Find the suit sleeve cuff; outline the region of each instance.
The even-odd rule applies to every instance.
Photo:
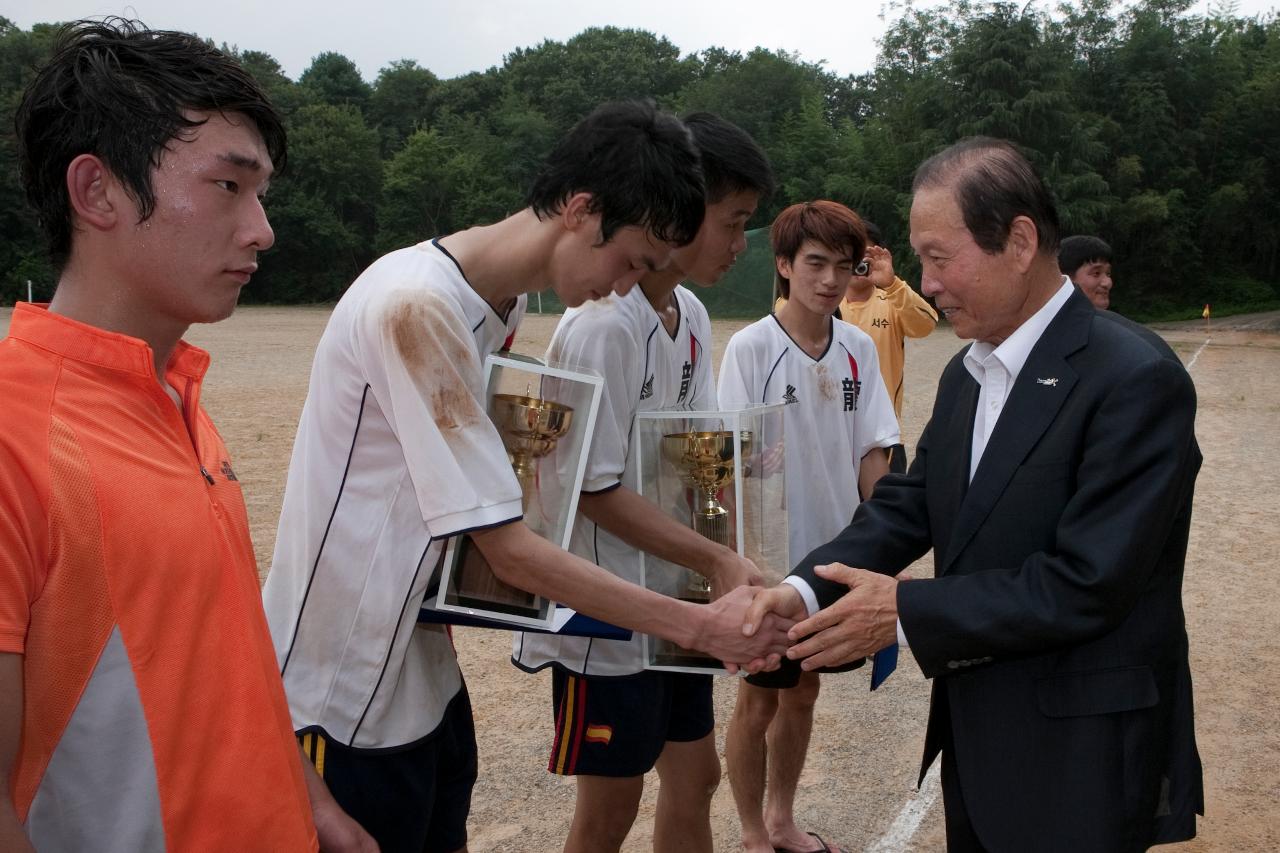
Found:
[[[781,581],[794,587],[801,596],[803,600],[807,611],[807,615],[811,617],[820,609],[816,596],[810,585],[803,579],[796,576],[788,576]]]

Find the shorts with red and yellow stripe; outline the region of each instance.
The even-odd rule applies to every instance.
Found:
[[[382,853],[448,853],[467,846],[466,824],[477,773],[477,751],[468,692],[463,688],[452,700],[440,725],[429,737],[400,748],[373,750],[352,748],[329,740],[322,731],[308,730],[298,735],[300,746],[344,811],[366,829],[378,843]]]
[[[667,742],[693,742],[706,736],[714,730],[712,676],[647,670],[634,675],[609,677],[575,675],[557,667],[553,669],[553,710],[555,717],[555,738],[547,770],[558,775],[593,775],[613,777],[640,776],[652,769]]]

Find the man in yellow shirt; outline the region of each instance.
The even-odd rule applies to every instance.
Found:
[[[858,327],[872,338],[876,346],[882,377],[891,398],[896,416],[901,421],[903,394],[904,338],[924,338],[935,329],[938,317],[933,307],[894,273],[891,253],[884,247],[882,233],[873,223],[864,220],[868,238],[866,256],[854,271],[838,311],[842,319]],[[902,444],[897,444],[890,450],[890,472],[901,473],[906,470],[906,453]]]

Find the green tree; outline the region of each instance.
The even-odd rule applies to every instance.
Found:
[[[419,130],[412,135],[388,164],[382,190],[383,202],[379,210],[379,250],[386,251],[415,243],[433,236],[447,234],[468,224],[468,214],[477,197],[476,192],[483,166],[477,152],[455,144],[434,130]]]
[[[372,89],[363,79],[356,65],[348,58],[338,52],[323,52],[315,57],[299,79],[299,85],[316,100],[322,103],[335,106],[352,106],[363,113],[367,108]]]
[[[334,298],[373,259],[376,219],[382,171],[377,130],[368,127],[355,107],[315,104],[301,108],[292,120],[290,131],[289,170],[273,184],[268,200],[268,211],[276,232],[276,247],[270,252],[260,286],[246,296],[271,301],[319,301]]]
[[[695,63],[681,60],[679,49],[669,41],[642,30],[603,27],[587,29],[563,43],[548,40],[533,48],[515,50],[507,57],[503,71],[505,85],[526,103],[546,115],[562,133],[602,102],[618,99],[650,97],[668,106],[678,91],[694,77]]]
[[[262,87],[278,111],[287,118],[292,115],[309,100],[310,94],[289,79],[276,59],[267,53],[254,50],[248,50],[234,54],[244,67]]]
[[[367,117],[371,125],[378,128],[382,142],[382,156],[387,157],[394,153],[414,131],[427,126],[433,114],[436,98],[441,86],[440,80],[430,71],[421,67],[415,61],[406,59],[392,62],[380,71],[369,100]]]
[[[52,295],[55,274],[47,255],[45,238],[32,208],[28,205],[19,177],[17,140],[11,119],[0,127],[0,264],[0,305],[27,298],[26,281],[32,280],[35,299],[47,301]],[[0,16],[0,108],[6,116],[13,117],[23,92],[33,75],[35,68],[48,54],[56,26],[38,23],[29,31],[24,31],[6,18]]]

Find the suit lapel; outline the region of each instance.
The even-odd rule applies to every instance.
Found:
[[[1054,420],[1078,379],[1065,358],[1087,343],[1089,327],[1095,309],[1078,290],[1062,308],[1036,344],[1020,372],[959,508],[943,562],[936,574],[943,575],[963,550],[992,510],[1014,474]],[[972,411],[970,407],[969,447],[972,443]],[[968,461],[971,450],[957,455]],[[967,468],[956,476],[967,479]]]

